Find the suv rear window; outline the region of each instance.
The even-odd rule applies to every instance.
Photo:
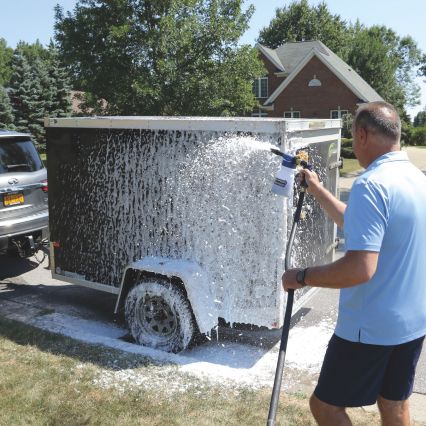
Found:
[[[0,174],[19,172],[33,172],[45,168],[34,145],[31,140],[0,140]]]

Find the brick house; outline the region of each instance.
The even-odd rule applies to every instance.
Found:
[[[252,116],[298,118],[340,118],[348,112],[353,114],[360,103],[383,100],[378,93],[347,64],[323,44],[319,41],[287,43],[275,49],[270,49],[260,44],[256,46],[268,72],[266,76],[255,80],[253,87],[260,106],[258,110],[253,111]]]

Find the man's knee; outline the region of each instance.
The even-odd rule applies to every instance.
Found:
[[[328,404],[324,402],[319,399],[312,393],[309,403],[311,411],[315,419],[327,418],[335,416],[345,412],[345,407],[340,407]]]
[[[401,420],[409,418],[409,400],[395,401],[386,399],[381,396],[379,396],[377,400],[377,404],[382,417],[393,419],[401,419]]]

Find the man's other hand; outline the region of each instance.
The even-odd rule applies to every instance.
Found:
[[[297,282],[296,277],[297,272],[301,270],[299,269],[290,269],[286,271],[285,271],[282,276],[282,283],[283,289],[287,292],[291,289],[296,290],[302,288],[303,286]]]

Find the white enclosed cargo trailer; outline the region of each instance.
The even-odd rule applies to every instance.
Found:
[[[284,266],[285,250],[294,201],[271,193],[275,173],[280,167],[280,158],[270,153],[271,145],[291,155],[302,148],[309,153],[309,160],[328,189],[336,194],[340,145],[340,120],[173,117],[98,117],[46,119],[48,155],[49,205],[52,276],[57,279],[117,294],[116,314],[124,310],[131,331],[136,341],[145,345],[176,352],[187,347],[197,333],[208,334],[221,321],[232,326],[244,324],[277,329],[282,325],[284,300],[280,279]],[[309,195],[305,204],[304,219],[299,226],[295,241],[294,266],[318,264],[332,260],[335,246],[336,228]],[[294,313],[304,302],[313,290],[305,289],[296,293]]]

